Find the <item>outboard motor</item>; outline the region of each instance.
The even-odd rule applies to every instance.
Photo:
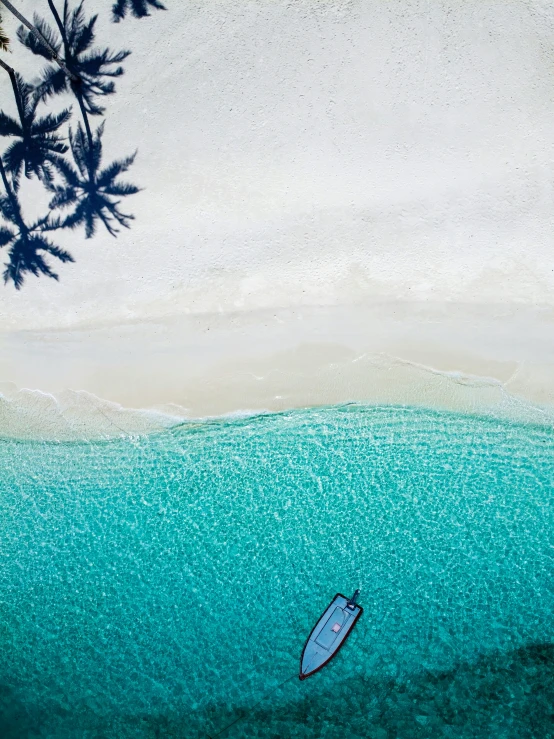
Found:
[[[351,598],[347,603],[347,607],[353,610],[356,605],[360,593],[360,589],[356,589],[356,590]]]

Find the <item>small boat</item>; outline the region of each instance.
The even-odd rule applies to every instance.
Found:
[[[301,656],[299,680],[303,680],[320,670],[337,654],[355,625],[363,610],[357,603],[360,591],[356,590],[353,596],[349,599],[338,593],[326,609],[308,637]]]

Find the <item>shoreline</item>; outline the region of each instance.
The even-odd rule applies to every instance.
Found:
[[[91,439],[147,433],[190,420],[356,402],[370,404],[405,405],[482,414],[549,424],[554,422],[554,351],[549,341],[554,323],[554,314],[549,307],[533,308],[529,306],[369,302],[331,307],[321,306],[226,314],[180,315],[149,322],[121,323],[77,330],[3,332],[0,336],[0,435],[5,438],[50,439]]]
[[[183,418],[204,418],[245,410],[275,410],[349,402],[416,404],[471,412],[476,408],[519,417],[547,415],[554,406],[554,324],[552,63],[548,54],[554,11],[543,2],[516,2],[493,7],[461,3],[289,2],[230,3],[179,3],[146,19],[112,24],[108,5],[98,14],[96,48],[131,51],[113,95],[107,95],[103,166],[138,151],[128,181],[140,189],[125,207],[135,220],[114,239],[102,226],[91,242],[73,230],[56,231],[56,243],[77,260],[59,270],[60,282],[29,275],[22,290],[0,289],[0,379],[5,391],[0,406],[0,434],[31,438],[92,438],[147,431]],[[23,180],[22,205],[30,220],[48,211],[49,194],[37,180]],[[39,79],[44,62],[14,41],[10,62],[27,81]],[[17,113],[8,75],[2,75],[0,85],[7,114]],[[7,33],[15,39],[17,19],[4,13]],[[52,112],[75,103],[71,96],[52,101]],[[20,11],[32,18],[36,3],[20,0]]]

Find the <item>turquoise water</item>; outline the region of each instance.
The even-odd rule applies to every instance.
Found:
[[[334,594],[361,588],[364,614],[342,652],[325,670],[301,684],[295,677],[221,736],[230,737],[518,737],[554,737],[554,514],[554,434],[550,428],[415,409],[348,406],[187,425],[154,436],[93,443],[0,442],[0,627],[0,736],[61,738],[202,737],[228,724],[286,678],[297,673],[302,645],[314,621]]]

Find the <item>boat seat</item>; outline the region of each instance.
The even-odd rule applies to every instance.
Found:
[[[315,640],[317,644],[327,650],[329,650],[338,636],[349,617],[349,614],[346,614],[342,608],[336,607],[320,631]]]

